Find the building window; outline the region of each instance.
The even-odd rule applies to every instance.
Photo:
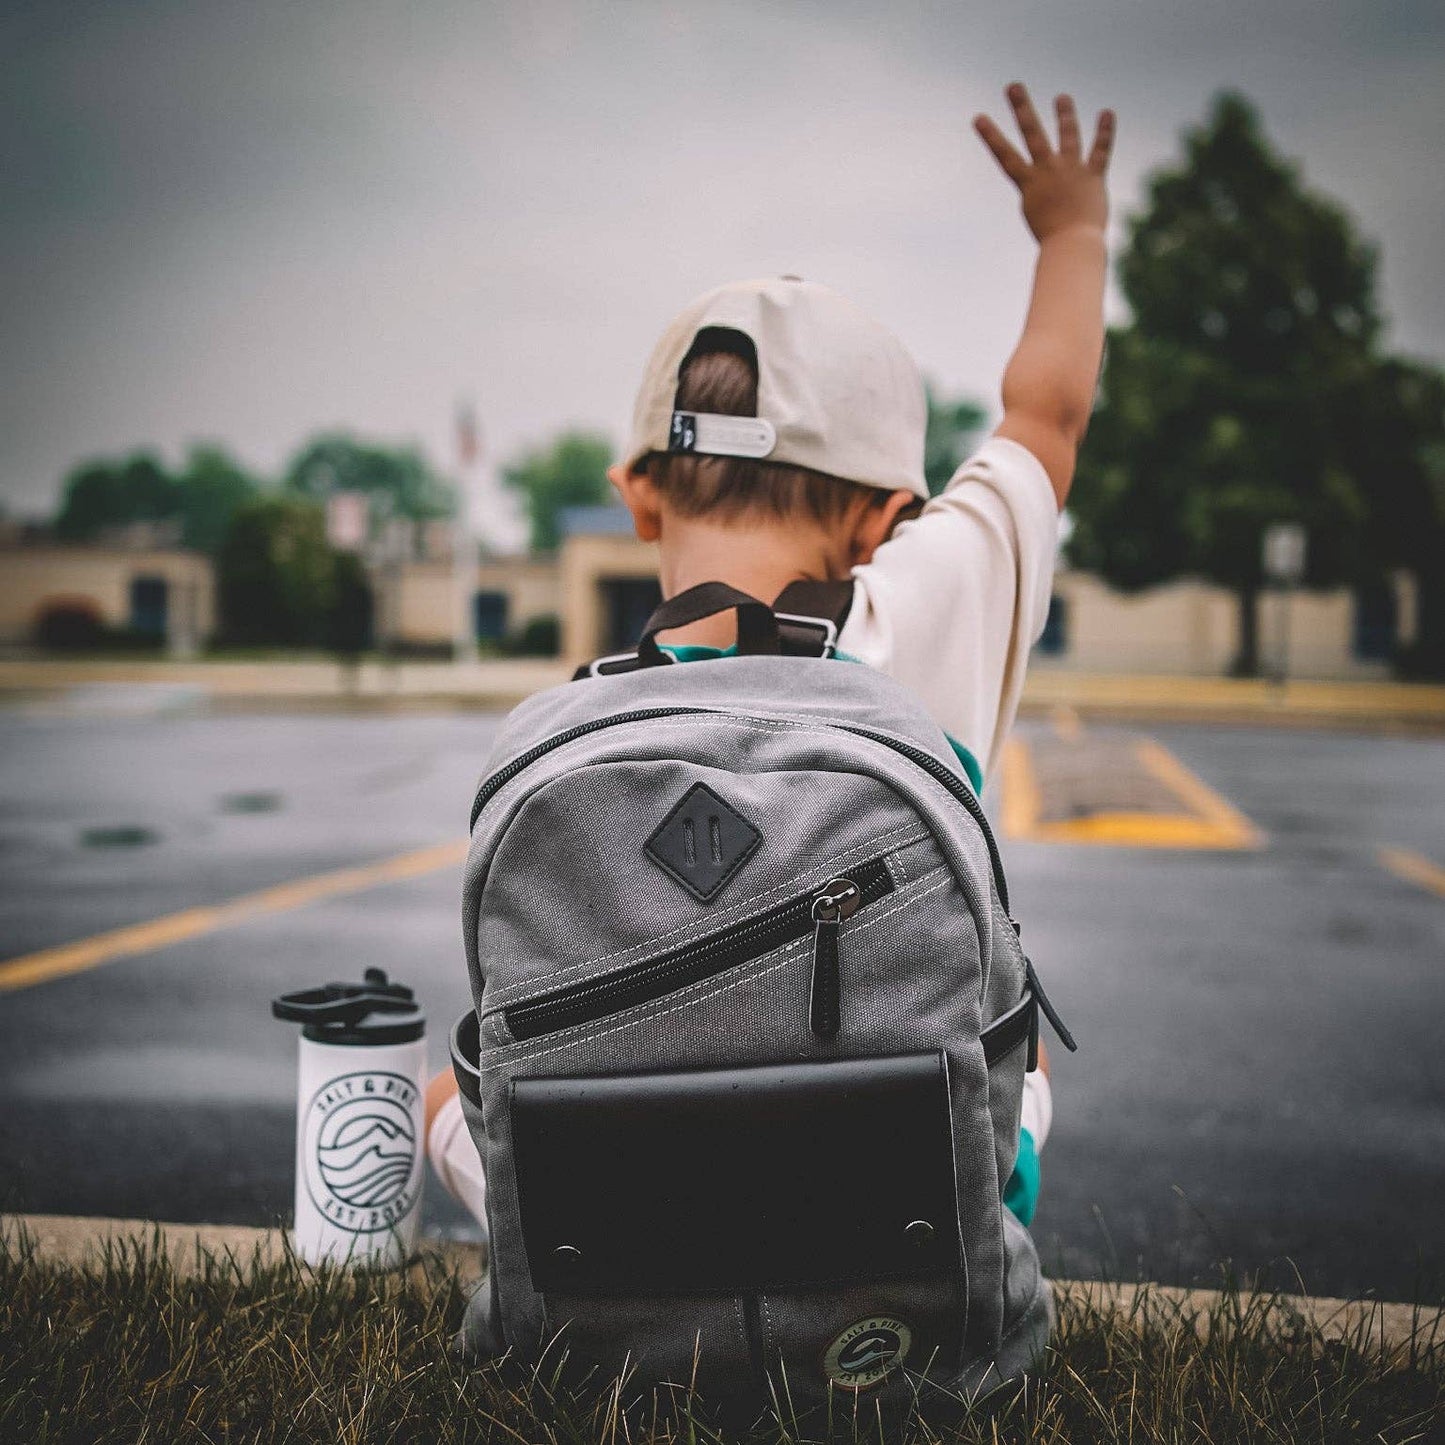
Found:
[[[478,641],[499,641],[505,637],[508,617],[508,597],[504,591],[477,591],[473,599],[473,615],[475,636]]]
[[[1068,600],[1055,593],[1051,597],[1045,624],[1035,648],[1041,655],[1054,656],[1062,655],[1066,651],[1068,643]]]
[[[604,653],[627,651],[636,647],[647,620],[662,600],[659,582],[654,578],[606,578],[600,580],[604,613],[603,624],[605,633],[602,648]]]
[[[130,586],[130,628],[134,633],[153,639],[163,639],[167,632],[168,608],[168,583],[163,577],[139,576],[132,579]]]
[[[1396,647],[1398,622],[1395,588],[1384,580],[1360,586],[1354,595],[1353,634],[1352,643],[1354,656],[1361,661],[1389,661]]]

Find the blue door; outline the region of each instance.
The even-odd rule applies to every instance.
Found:
[[[1051,656],[1062,655],[1068,648],[1068,602],[1064,597],[1056,594],[1051,597],[1045,623],[1035,646],[1040,654]]]
[[[167,632],[168,610],[168,583],[163,577],[138,576],[132,579],[130,586],[130,627],[133,632],[152,639],[163,640]]]
[[[480,641],[499,641],[505,637],[508,617],[508,599],[506,593],[498,591],[477,591],[473,599],[473,617],[475,638]]]
[[[604,652],[611,653],[635,648],[647,620],[662,600],[659,584],[655,578],[603,579],[600,584],[603,592],[605,616]]]
[[[1354,595],[1353,648],[1355,657],[1367,661],[1388,661],[1394,653],[1397,641],[1398,618],[1395,590],[1387,581],[1378,580],[1359,587]]]

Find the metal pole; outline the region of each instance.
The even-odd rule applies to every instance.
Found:
[[[453,534],[453,574],[454,608],[453,657],[459,663],[476,659],[476,633],[473,612],[477,556],[477,539],[474,532],[472,514],[476,478],[481,451],[475,414],[469,403],[463,403],[457,411],[457,464],[458,492]]]
[[[1279,684],[1282,691],[1285,687],[1288,680],[1292,614],[1292,603],[1296,585],[1291,579],[1285,586],[1282,602]]]

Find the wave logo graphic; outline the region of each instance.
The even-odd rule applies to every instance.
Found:
[[[903,1320],[887,1316],[874,1316],[855,1321],[833,1339],[823,1358],[823,1372],[826,1379],[841,1389],[861,1392],[881,1384],[893,1370],[901,1366],[912,1345],[912,1330]]]
[[[319,1171],[328,1191],[342,1202],[356,1208],[378,1208],[394,1200],[404,1191],[412,1169],[416,1146],[415,1132],[409,1111],[388,1100],[364,1099],[342,1106],[327,1119],[318,1139],[317,1156]]]
[[[381,1071],[350,1074],[331,1079],[314,1095],[307,1109],[302,1153],[307,1190],[314,1205],[330,1225],[351,1234],[372,1234],[397,1229],[419,1202],[421,1185],[421,1156],[419,1146],[420,1092],[416,1081],[395,1073]]]

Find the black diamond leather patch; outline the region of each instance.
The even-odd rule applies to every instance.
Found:
[[[709,902],[762,841],[762,835],[727,803],[700,781],[687,791],[643,846],[652,860],[702,902]]]

